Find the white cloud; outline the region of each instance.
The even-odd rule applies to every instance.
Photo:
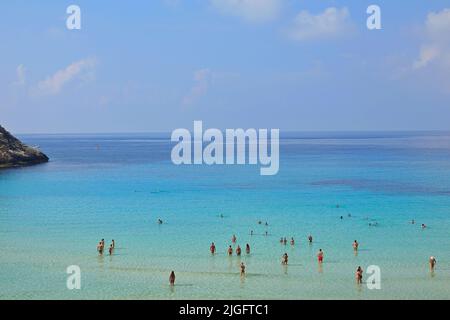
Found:
[[[20,86],[24,86],[26,83],[26,69],[23,64],[20,64],[16,69],[16,74],[17,76],[16,81],[13,82],[13,85]]]
[[[56,73],[42,81],[40,81],[34,89],[34,93],[38,95],[55,95],[61,92],[64,86],[70,82],[77,77],[88,76],[90,71],[92,71],[96,64],[96,61],[93,59],[85,59],[73,63],[63,69],[56,72]]]
[[[239,17],[249,22],[264,22],[269,21],[277,17],[281,9],[282,0],[210,0],[211,4],[218,10],[223,13]]]
[[[346,33],[351,31],[350,13],[347,8],[338,9],[334,7],[327,8],[323,13],[315,15],[307,11],[301,11],[296,17],[288,33],[289,37],[298,41],[303,41],[328,38],[332,38],[344,35]]]
[[[194,72],[194,84],[190,91],[183,99],[182,104],[186,106],[194,104],[197,100],[206,94],[209,88],[210,84],[212,80],[212,74],[211,70],[207,69],[202,69]]]
[[[418,59],[413,64],[413,68],[417,70],[429,66],[434,63],[441,67],[450,68],[450,9],[443,9],[442,11],[435,13],[433,12],[428,14],[427,19],[424,26],[425,38],[424,44],[422,44]]]

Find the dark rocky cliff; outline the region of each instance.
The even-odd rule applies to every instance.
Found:
[[[48,162],[49,158],[44,154],[35,148],[30,147],[25,145],[19,140],[13,136],[0,125],[0,169],[10,167],[25,166]]]

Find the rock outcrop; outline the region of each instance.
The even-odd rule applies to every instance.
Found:
[[[50,159],[36,148],[28,146],[24,144],[19,140],[13,136],[0,125],[0,169],[3,168],[25,166],[43,163],[48,162]]]

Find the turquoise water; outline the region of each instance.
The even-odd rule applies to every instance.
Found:
[[[170,161],[171,142],[163,135],[30,135],[20,137],[27,143],[40,146],[51,158],[51,163],[33,167],[0,171],[0,299],[415,299],[449,299],[450,292],[450,133],[333,133],[283,134],[280,155],[280,173],[275,177],[261,177],[257,166],[174,166]],[[360,266],[378,265],[381,269],[381,291],[355,285],[354,272]],[[234,233],[240,245],[251,244],[252,255],[228,258],[225,252]],[[81,290],[68,290],[66,268],[76,264],[82,269]],[[116,240],[117,248],[113,256],[98,257],[95,246],[101,238]],[[434,276],[428,270],[428,257],[435,255],[438,262]],[[320,270],[315,255],[320,247],[325,251],[325,262]],[[297,240],[295,247],[281,245],[278,239],[292,236]],[[176,270],[177,282],[174,288],[167,286],[170,270]],[[238,274],[241,260],[247,267],[247,276],[242,280]],[[285,268],[279,263],[283,252],[289,253],[289,265]],[[208,249],[213,240],[219,253],[212,258]],[[356,238],[361,245],[356,257],[351,246]],[[311,233],[315,242],[310,246],[305,239]],[[269,227],[257,224],[258,219],[269,223]],[[166,224],[157,225],[157,218],[162,218]],[[427,224],[427,230],[420,229],[421,222]],[[375,228],[368,225],[373,221],[379,222]],[[408,223],[415,218],[416,226]]]

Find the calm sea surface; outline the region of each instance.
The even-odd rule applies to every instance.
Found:
[[[450,133],[283,133],[280,145],[280,170],[277,176],[259,176],[259,166],[174,166],[170,159],[172,144],[166,134],[100,135],[27,135],[19,137],[31,145],[38,145],[51,159],[50,163],[33,167],[0,171],[0,299],[393,299],[400,298],[413,299],[450,299]],[[357,287],[353,274],[359,265],[366,269],[370,264],[381,267],[381,290],[369,290],[366,285]],[[69,291],[66,286],[66,267],[77,264],[81,269],[82,290]],[[226,252],[234,233],[243,248],[248,242],[252,249],[251,255],[227,257]],[[97,256],[96,245],[102,237],[108,242],[115,238],[117,248],[113,256]],[[435,274],[429,274],[428,259],[433,254],[438,262]],[[320,247],[325,251],[325,262],[320,269],[315,255]],[[170,270],[176,271],[177,284],[173,289],[167,285]],[[248,273],[245,279],[239,277],[239,262],[246,263]],[[280,237],[295,238],[296,246],[279,244]],[[280,258],[286,251],[289,255],[289,267],[280,266]],[[218,250],[217,256],[210,256],[209,247],[214,240]],[[356,257],[351,244],[356,238],[361,245]],[[315,242],[309,246],[306,238],[312,234]],[[163,226],[156,223],[158,218],[165,220]],[[257,221],[268,222],[269,226],[259,225]],[[422,231],[420,223],[424,223],[429,227]]]

